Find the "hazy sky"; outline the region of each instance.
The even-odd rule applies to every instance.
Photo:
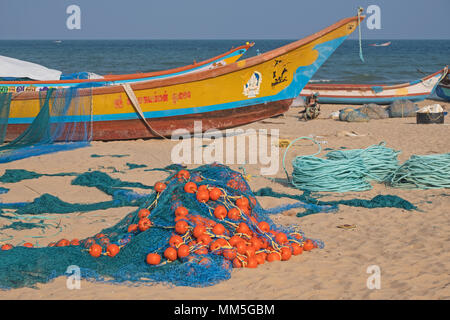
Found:
[[[1,0],[0,21],[0,39],[249,39],[295,39],[311,34],[343,18],[354,15],[358,6],[378,5],[381,10],[381,30],[369,30],[364,22],[362,31],[364,39],[450,39],[450,31],[449,24],[450,0],[285,0],[115,0]],[[81,7],[81,30],[69,30],[66,26],[67,15],[66,8],[73,3]],[[351,37],[356,38],[357,31]]]

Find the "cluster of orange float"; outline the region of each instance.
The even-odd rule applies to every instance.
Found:
[[[228,196],[225,190],[215,187],[211,187],[206,184],[196,185],[202,180],[197,177],[196,182],[189,181],[190,175],[188,171],[182,169],[175,177],[185,179],[184,192],[195,194],[197,201],[205,204],[210,211],[211,217],[215,217],[220,222],[197,215],[181,205],[175,209],[174,232],[169,240],[169,245],[164,252],[165,263],[174,261],[178,259],[189,258],[192,253],[198,256],[209,254],[217,254],[232,262],[233,267],[238,268],[242,267],[255,268],[259,265],[268,262],[289,260],[292,255],[298,255],[305,251],[312,250],[316,245],[310,240],[304,240],[300,233],[285,233],[271,229],[269,223],[262,221],[258,221],[252,213],[250,202],[255,205],[257,200],[241,196],[237,197]],[[130,229],[144,231],[146,227],[140,229],[141,221],[145,221],[151,213],[146,209],[140,209],[139,214],[139,225],[130,225]],[[159,253],[153,252],[147,255],[146,262],[151,265],[161,265],[162,258]],[[219,200],[222,203],[214,207],[210,205]],[[199,263],[206,262],[207,258],[199,259]],[[159,190],[164,191],[165,186]],[[143,222],[147,226],[147,222]]]
[[[202,179],[198,177],[190,181],[190,173],[186,170],[180,170],[175,176],[180,181],[185,182],[184,191],[195,195],[196,200],[206,205],[210,211],[211,217],[215,217],[219,222],[191,212],[183,206],[179,206],[175,209],[174,232],[169,240],[169,246],[165,250],[163,254],[166,263],[185,258],[189,259],[193,253],[198,257],[203,255],[212,254],[222,255],[225,259],[232,262],[233,267],[238,268],[244,267],[255,268],[259,265],[268,262],[289,260],[292,255],[298,255],[305,251],[311,250],[317,246],[309,239],[304,239],[300,233],[293,232],[289,234],[271,229],[269,223],[262,221],[258,221],[252,210],[250,203],[256,205],[256,200],[252,197],[235,197],[227,195],[225,190],[217,187],[211,187],[206,184],[197,185]],[[105,235],[100,233],[95,236],[96,240],[90,239],[84,244],[91,256],[96,257],[103,255],[114,257],[119,253],[122,246],[111,244]],[[132,233],[144,232],[152,227],[149,209],[143,208],[138,211],[138,224],[129,224],[127,232]],[[147,255],[146,262],[151,265],[161,265],[162,258],[159,253],[153,252]],[[69,240],[63,239],[48,245],[60,247],[80,244],[78,239]],[[157,182],[153,188],[160,195],[165,189],[167,185],[162,182]],[[208,263],[207,257],[195,260],[201,264]],[[1,247],[2,250],[8,250],[12,248],[11,244],[6,244]],[[103,247],[95,242],[97,241],[106,247],[106,252],[103,252]],[[32,247],[32,243],[26,243],[22,246]],[[212,208],[216,201],[221,202]]]

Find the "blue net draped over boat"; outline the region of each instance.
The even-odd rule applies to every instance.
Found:
[[[39,91],[40,111],[29,126],[16,138],[12,141],[0,147],[0,163],[3,163],[38,155],[83,147],[88,145],[92,136],[92,88],[72,87],[74,88],[58,89],[51,88],[45,91]],[[8,109],[9,115],[9,103],[3,103],[3,108],[1,102],[7,100],[4,94],[0,94],[0,134],[2,129],[6,132],[5,123],[9,119],[4,109]],[[28,108],[29,106],[26,101],[21,103],[23,108]]]
[[[152,191],[139,199],[140,208],[149,208],[152,225],[148,230],[142,230],[129,227],[140,223],[139,209],[130,212],[117,224],[72,245],[35,248],[19,246],[6,250],[0,250],[0,288],[15,288],[43,283],[60,276],[69,274],[68,267],[74,265],[80,268],[82,277],[86,279],[116,283],[132,284],[162,282],[173,285],[201,287],[211,285],[230,278],[234,262],[224,254],[228,247],[212,249],[212,243],[220,239],[228,239],[237,232],[241,222],[245,222],[249,229],[248,233],[266,240],[267,250],[281,250],[276,235],[283,233],[286,238],[285,246],[308,243],[313,247],[323,248],[323,243],[319,240],[307,239],[297,226],[284,226],[274,225],[269,215],[284,209],[279,207],[274,210],[266,210],[261,207],[243,176],[225,166],[214,164],[199,167],[189,171],[189,177],[181,176],[174,172],[164,181],[165,189],[161,192]],[[169,241],[177,233],[190,248],[190,255],[169,262],[162,254],[170,246]],[[243,213],[235,219],[228,217],[219,219],[213,213],[218,206],[223,205],[229,210],[236,207],[236,199],[243,197],[248,200],[249,213]],[[221,196],[216,200],[202,202],[197,199],[198,194],[184,191],[187,182],[195,183],[198,188],[217,188],[221,190]],[[205,226],[212,240],[207,246],[194,237],[192,228],[199,225]],[[146,258],[149,253],[158,253],[162,258],[161,263],[154,265],[147,263]],[[115,244],[120,247],[120,252],[114,257],[107,256],[105,252],[110,244]],[[183,221],[190,227],[185,234],[178,234],[174,227],[179,221]],[[89,250],[94,243],[102,247],[102,255],[97,258],[90,255]],[[175,215],[175,211],[182,206],[188,210],[188,214],[180,217]],[[265,221],[271,231],[261,232],[258,224]],[[225,228],[222,234],[211,231],[219,223]],[[116,181],[116,185],[128,185]],[[87,179],[77,179],[81,183]],[[112,191],[105,188],[105,192]],[[328,210],[329,206],[323,208]]]
[[[8,121],[8,120],[10,109],[11,93],[7,92],[9,93],[4,93],[0,94],[0,143],[1,145],[4,141],[4,137],[5,138]]]

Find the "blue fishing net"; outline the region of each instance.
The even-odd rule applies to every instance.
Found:
[[[92,100],[92,87],[83,88],[79,86],[65,89],[60,89],[50,88],[48,91],[39,91],[40,110],[38,114],[30,125],[16,138],[12,141],[0,147],[0,163],[9,162],[33,156],[84,147],[88,145],[92,135],[92,108],[91,104]],[[4,93],[0,95],[0,138],[2,138],[2,131],[6,133],[10,104],[7,94]],[[25,101],[23,107],[27,107]]]
[[[243,176],[225,166],[214,164],[189,170],[189,179],[181,177],[174,172],[164,181],[166,188],[160,193],[152,191],[140,197],[140,207],[125,216],[119,223],[73,245],[36,248],[20,246],[0,251],[0,288],[15,288],[48,282],[52,279],[66,274],[67,268],[72,265],[80,266],[82,278],[115,283],[125,283],[129,284],[162,282],[175,285],[202,287],[215,284],[230,277],[234,262],[225,256],[225,251],[231,249],[227,246],[213,249],[211,245],[206,246],[195,240],[191,229],[180,235],[191,250],[188,256],[170,262],[162,255],[169,246],[169,239],[178,232],[173,228],[178,221],[184,221],[192,228],[199,224],[205,226],[213,241],[222,238],[227,239],[237,233],[240,222],[245,222],[253,236],[265,239],[266,249],[260,249],[256,253],[269,252],[280,252],[281,247],[296,244],[301,245],[308,243],[313,247],[324,247],[320,240],[307,239],[297,226],[282,227],[274,224],[268,215],[287,209],[289,207],[279,207],[272,210],[266,210],[261,207]],[[247,212],[241,209],[241,216],[234,220],[229,217],[220,220],[214,216],[213,212],[217,206],[224,205],[228,211],[236,207],[236,199],[243,197],[248,200],[249,208]],[[220,188],[222,196],[218,199],[200,203],[195,193],[189,193],[185,191],[186,182],[193,182],[200,188]],[[134,230],[129,227],[139,223],[139,208],[148,208],[152,211],[149,216],[153,226],[144,231]],[[147,263],[146,258],[149,253],[158,253],[162,258],[160,263],[154,266]],[[89,249],[95,243],[102,247],[103,254],[98,259],[90,255]],[[114,257],[107,256],[105,252],[111,243],[120,246],[120,252]],[[176,218],[175,210],[182,206],[189,211],[188,215]],[[220,223],[225,227],[222,235],[213,233],[210,229]],[[263,233],[257,225],[264,220],[271,230]],[[94,185],[109,193],[113,192],[114,186],[104,187]],[[20,213],[32,213],[32,207],[21,207]],[[112,181],[113,185],[123,187],[131,184],[118,181]],[[286,242],[276,242],[281,231],[286,237]],[[31,228],[39,225],[16,225],[11,227]],[[85,176],[77,182],[88,181]],[[245,255],[237,257],[245,262]],[[200,252],[202,248],[208,248],[207,252]],[[249,237],[239,234],[250,242]],[[328,210],[329,206],[324,206],[323,210]]]
[[[0,144],[3,144],[6,133],[7,126],[10,109],[11,93],[1,93],[0,96]]]

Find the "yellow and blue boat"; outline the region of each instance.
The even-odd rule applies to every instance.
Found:
[[[77,95],[79,99],[85,99],[91,102],[91,111],[89,115],[85,115],[92,124],[92,140],[103,140],[132,139],[160,136],[170,136],[176,129],[185,129],[193,133],[195,121],[202,121],[202,130],[230,128],[266,118],[286,112],[290,105],[317,70],[357,27],[363,17],[357,16],[344,19],[310,36],[265,53],[216,68],[200,71],[147,80],[115,78],[114,81],[134,80],[130,82],[97,87],[78,89]],[[30,124],[40,111],[39,91],[23,91],[13,93],[10,104],[6,139],[11,140],[20,135]],[[70,113],[63,121],[70,122]],[[79,119],[80,115],[73,115],[74,121]],[[96,83],[92,79],[86,83]]]

